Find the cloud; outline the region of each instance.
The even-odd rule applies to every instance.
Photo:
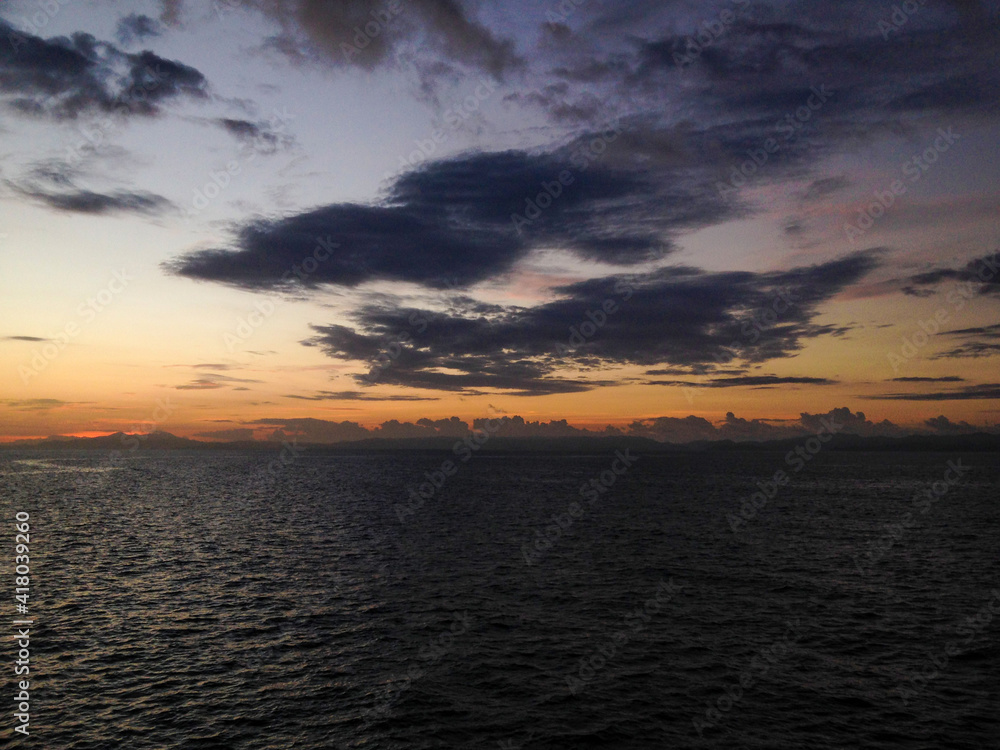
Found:
[[[249,441],[254,439],[254,430],[249,428],[235,428],[233,429],[212,431],[196,433],[195,437],[207,438],[212,440],[231,441]]]
[[[456,0],[342,0],[333,3],[322,0],[241,0],[244,7],[260,10],[281,24],[282,32],[273,39],[272,46],[296,63],[318,57],[331,66],[357,66],[368,70],[396,64],[402,57],[416,63],[429,58],[449,67],[459,65],[469,69],[485,71],[498,78],[523,67],[523,60],[516,54],[513,42],[499,37],[469,16],[465,7]]]
[[[773,424],[773,420],[748,420],[736,417],[732,412],[727,413],[725,421],[718,426],[701,417],[691,416],[682,418],[662,417],[637,421],[630,425],[628,433],[662,441],[680,443],[707,440],[759,441],[791,439],[818,433],[824,426],[824,422],[840,425],[843,433],[867,436],[898,436],[907,432],[886,419],[877,423],[871,421],[861,412],[852,413],[848,407],[840,407],[823,414],[802,413],[797,421],[784,424]]]
[[[987,326],[975,327],[944,332],[938,335],[963,340],[960,345],[948,350],[934,354],[933,359],[953,359],[988,357],[1000,354],[1000,323]]]
[[[162,196],[150,192],[127,189],[92,190],[78,185],[76,179],[80,172],[77,166],[59,159],[51,159],[32,164],[24,177],[3,181],[7,186],[20,195],[60,211],[97,215],[107,215],[125,213],[144,215],[160,215],[174,208],[174,204]]]
[[[966,379],[956,376],[948,376],[944,377],[900,377],[894,378],[886,382],[903,382],[920,383],[943,382],[964,382]]]
[[[292,136],[284,132],[285,126],[279,122],[277,127],[273,127],[273,122],[263,121],[255,122],[243,119],[225,118],[217,118],[212,122],[239,141],[245,148],[261,154],[272,154],[289,147],[295,142]]]
[[[372,383],[459,392],[492,388],[527,395],[579,392],[615,383],[607,380],[559,377],[560,370],[595,371],[626,365],[682,367],[702,374],[717,366],[731,369],[739,360],[756,363],[793,356],[807,339],[834,334],[840,329],[814,323],[820,305],[865,275],[878,264],[877,254],[861,253],[824,264],[778,272],[710,272],[688,267],[669,267],[639,275],[599,278],[555,288],[558,299],[535,307],[496,306],[456,301],[447,313],[375,303],[354,311],[355,327],[338,324],[313,326],[316,335],[304,343],[319,347],[331,358],[366,363],[371,373],[355,376],[361,386]],[[413,335],[390,359],[385,347],[401,331],[411,331],[416,322],[424,332]],[[755,314],[787,300],[773,324],[755,328]],[[776,381],[737,379],[731,385],[769,384]]]
[[[658,369],[646,370],[644,374],[648,376],[693,376],[711,374],[718,376],[729,375],[743,375],[748,371],[744,368],[724,369],[720,369],[717,364],[699,364],[682,367],[675,367]]]
[[[11,341],[34,342],[40,342],[51,341],[51,339],[32,336],[17,335],[15,336],[6,336],[1,340]]]
[[[340,423],[308,418],[278,419],[271,418],[257,420],[249,424],[265,427],[275,427],[270,439],[297,438],[303,442],[332,443],[362,440],[372,437],[369,430],[357,423],[345,421]]]
[[[747,387],[745,386],[766,387],[788,384],[821,385],[834,385],[840,381],[817,377],[789,377],[767,376],[741,376],[738,377],[713,378],[703,382],[683,381],[651,381],[646,384],[652,385],[679,386],[714,388]]]
[[[977,288],[980,294],[989,294],[1000,295],[1000,253],[995,252],[991,254],[972,259],[964,267],[949,269],[936,269],[911,276],[901,282],[901,291],[906,294],[919,297],[928,296],[934,292],[934,288],[945,282],[963,282],[967,289]]]
[[[823,200],[834,194],[847,188],[850,184],[850,180],[843,176],[836,176],[832,177],[817,179],[810,184],[804,193],[803,200],[810,201]]]
[[[308,443],[337,443],[377,438],[392,439],[434,437],[462,438],[495,422],[500,423],[495,435],[513,438],[537,437],[542,438],[616,436],[646,437],[660,441],[679,443],[706,440],[761,441],[805,437],[825,428],[824,422],[840,425],[843,433],[870,436],[900,436],[909,432],[887,420],[872,422],[861,412],[852,412],[848,407],[840,407],[823,414],[802,413],[796,421],[743,419],[730,412],[722,423],[713,423],[702,417],[660,417],[638,420],[624,428],[610,427],[594,430],[572,426],[566,420],[530,421],[516,415],[476,418],[470,424],[460,418],[432,419],[425,418],[410,422],[390,420],[370,429],[351,421],[336,422],[310,418],[268,418],[246,423],[258,429],[272,429],[269,440],[295,440]],[[216,436],[232,431],[201,433]]]
[[[69,402],[58,399],[48,398],[34,398],[32,399],[0,399],[0,404],[14,410],[20,411],[37,412],[44,412],[71,407],[90,405],[95,402]]]
[[[115,36],[122,45],[129,46],[136,42],[149,38],[160,36],[163,30],[162,25],[156,20],[142,14],[132,13],[120,19],[116,28]]]
[[[630,3],[626,6],[578,7],[571,19],[539,29],[543,38],[532,62],[548,76],[538,91],[511,96],[515,102],[534,104],[557,125],[576,115],[585,123],[613,116],[633,125],[635,131],[673,136],[673,157],[685,153],[725,174],[723,182],[771,137],[779,144],[750,182],[810,177],[825,156],[856,152],[859,143],[870,143],[884,136],[905,136],[974,118],[994,116],[1000,95],[1000,74],[994,60],[1000,37],[996,4],[964,3],[962,14],[941,6],[925,5],[902,26],[885,33],[879,23],[893,16],[893,3],[852,0],[819,6],[807,0],[772,3],[734,3],[729,1],[697,3]],[[847,178],[820,174],[805,191],[806,201],[820,200],[848,187]],[[824,86],[833,93],[818,109],[808,110],[811,89]],[[732,23],[719,23],[723,11],[734,13]],[[705,32],[713,22],[721,31]]]
[[[365,393],[360,391],[341,391],[337,392],[321,391],[311,396],[293,395],[286,395],[287,398],[311,401],[340,400],[384,402],[433,401],[440,400],[435,397],[425,397],[401,395],[382,395]]]
[[[865,397],[870,399],[883,400],[922,401],[980,400],[993,400],[1000,399],[1000,383],[972,385],[950,391],[907,393],[896,393]]]
[[[100,215],[123,214],[160,215],[174,207],[173,203],[162,196],[147,192],[118,190],[110,193],[101,193],[88,190],[77,190],[58,192],[53,192],[33,187],[8,183],[20,194],[57,210],[73,213]]]
[[[352,287],[371,281],[411,282],[433,288],[464,287],[505,274],[533,250],[558,246],[586,259],[622,264],[645,263],[669,252],[669,237],[676,232],[702,227],[735,214],[720,197],[706,197],[682,179],[662,181],[643,171],[614,169],[595,163],[584,153],[569,147],[545,155],[516,151],[467,155],[430,164],[397,178],[383,204],[335,204],[275,220],[256,220],[238,228],[234,248],[216,248],[189,253],[164,266],[170,273],[254,289],[283,287],[291,269],[314,254],[321,240],[337,244],[304,282],[309,287],[327,284]]]
[[[682,443],[718,439],[718,430],[713,424],[704,418],[691,415],[683,418],[669,417],[660,417],[633,422],[629,427],[628,433],[637,436],[646,437],[663,442],[675,442]]]
[[[965,421],[953,422],[946,417],[942,415],[934,418],[927,419],[924,425],[935,432],[942,434],[969,434],[983,431],[982,429],[974,427]]]
[[[840,407],[832,410],[825,415],[802,413],[799,422],[804,429],[811,433],[816,433],[825,428],[824,422],[830,423],[835,422],[842,427],[842,431],[846,434],[854,434],[864,436],[897,436],[903,434],[904,430],[887,419],[877,423],[870,421],[862,411],[852,413],[848,407]]]
[[[47,411],[65,406],[72,405],[72,402],[67,402],[57,399],[43,398],[15,400],[17,399],[8,399],[0,400],[1,403],[10,408],[21,411]]]
[[[183,0],[161,0],[161,10],[160,21],[167,26],[172,27],[180,25],[180,20],[183,4]]]
[[[186,384],[175,386],[176,390],[211,390],[223,388],[223,385],[210,379],[198,379]]]
[[[229,385],[239,383],[258,383],[262,382],[258,380],[238,378],[209,372],[210,373],[200,373],[200,377],[187,384],[175,386],[176,390],[213,390],[223,388]],[[237,387],[233,390],[248,390],[247,388]]]
[[[47,40],[18,31],[0,19],[0,37],[6,41],[0,48],[0,96],[5,96],[8,107],[22,114],[61,120],[73,120],[83,114],[113,114],[121,116],[154,116],[160,113],[162,103],[177,98],[202,99],[206,97],[207,81],[199,71],[182,63],[163,58],[148,50],[136,53],[124,52],[111,43],[100,41],[88,34],[76,33],[69,37],[55,37]]]

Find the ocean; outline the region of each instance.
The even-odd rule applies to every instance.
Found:
[[[0,451],[0,504],[13,550],[16,512],[30,516],[30,600],[22,617],[31,618],[30,740],[37,747],[72,750],[119,748],[526,748],[1000,748],[1000,455],[821,452],[802,465],[782,453],[736,450],[646,455],[473,455],[466,461],[435,452],[294,456],[267,469],[273,455],[207,451],[137,452],[114,462],[102,452]],[[14,589],[14,555],[6,554],[3,577]],[[2,734],[15,738],[9,709]]]

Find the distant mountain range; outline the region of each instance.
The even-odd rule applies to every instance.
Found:
[[[704,451],[790,451],[805,443],[811,436],[762,442],[704,441],[682,444],[664,443],[641,437],[507,437],[493,436],[475,450],[484,453],[574,453],[601,454],[628,449],[638,453],[658,453]],[[281,451],[286,443],[257,441],[211,442],[190,439],[159,431],[148,434],[129,434],[120,432],[92,438],[58,436],[0,444],[0,450],[42,450],[46,451],[93,450],[131,452],[135,450]],[[925,451],[1000,452],[1000,434],[977,433],[951,436],[915,435],[900,437],[868,437],[846,434],[836,435],[823,446],[823,450],[848,451],[892,451],[915,452]],[[463,439],[454,437],[370,439],[332,444],[297,444],[296,448],[310,454],[331,453],[365,453],[387,451],[450,451]]]

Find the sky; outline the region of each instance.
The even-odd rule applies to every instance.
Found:
[[[1000,3],[969,0],[703,1],[216,0],[211,3],[5,0],[0,10],[0,440],[161,430],[207,440],[299,438],[310,441],[453,434],[491,415],[507,415],[518,434],[630,433],[668,440],[777,437],[814,430],[822,415],[842,418],[859,434],[956,433],[998,429],[1000,422],[1000,55]]]

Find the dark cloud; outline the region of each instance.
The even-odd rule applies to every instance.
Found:
[[[733,375],[743,375],[748,371],[744,368],[726,369],[720,369],[717,364],[700,364],[683,367],[674,367],[668,368],[647,370],[644,374],[648,376],[694,376],[712,374],[716,376]]]
[[[235,428],[233,429],[212,431],[196,433],[195,437],[207,438],[212,440],[231,441],[249,441],[254,439],[254,430],[249,428]]]
[[[58,210],[76,213],[101,215],[121,213],[129,213],[145,215],[160,215],[174,208],[174,204],[162,196],[148,192],[122,189],[117,190],[97,191],[81,187],[77,183],[78,167],[66,161],[55,159],[36,163],[19,179],[8,180],[4,183],[20,195]]]
[[[574,29],[573,40],[541,47],[551,84],[536,95],[521,95],[521,101],[538,105],[557,123],[576,111],[584,118],[615,113],[640,131],[676,133],[684,150],[728,173],[772,137],[779,147],[755,173],[755,180],[779,180],[793,170],[796,177],[807,178],[823,156],[855,151],[858,143],[889,135],[915,134],[923,128],[956,123],[958,117],[994,116],[1000,105],[1000,71],[995,62],[1000,43],[1000,17],[996,3],[964,3],[960,13],[941,5],[925,4],[900,26],[884,31],[898,4],[888,0],[861,2],[853,0],[820,6],[807,0],[778,3],[703,2],[695,8],[686,3],[629,3],[626,7],[583,8],[586,24],[566,23]],[[805,193],[815,201],[847,187],[844,177],[821,176]],[[808,108],[814,86],[833,93],[813,111]],[[723,11],[734,14],[725,24],[720,23]]]
[[[160,21],[167,26],[171,27],[180,26],[183,0],[161,0],[161,8]]]
[[[456,0],[304,0],[226,0],[229,6],[259,10],[279,23],[282,31],[271,40],[270,48],[282,53],[296,64],[319,59],[332,66],[356,66],[371,70],[381,66],[393,65],[403,59],[415,64],[428,57],[450,66],[459,65],[468,69],[485,71],[498,78],[523,67],[524,61],[516,54],[513,41],[499,37],[470,16],[466,7]],[[171,0],[174,17],[179,14],[180,0]]]
[[[715,388],[746,387],[748,386],[763,387],[790,384],[817,385],[833,385],[839,382],[828,378],[811,377],[746,376],[736,377],[714,378],[702,382],[686,381],[651,381],[646,384],[654,385],[698,387]]]
[[[983,431],[971,425],[965,421],[954,422],[942,415],[940,416],[928,419],[924,423],[926,427],[940,434],[969,434]]]
[[[287,395],[286,398],[296,399],[309,401],[342,400],[386,402],[401,401],[438,401],[437,397],[425,397],[401,395],[381,395],[365,393],[361,391],[341,391],[337,392],[321,391],[310,396],[294,395]]]
[[[0,38],[7,40],[0,48],[0,95],[4,96],[8,106],[23,114],[62,120],[72,120],[83,114],[113,114],[119,116],[153,116],[158,114],[162,103],[175,98],[206,98],[207,81],[200,72],[179,62],[165,59],[149,51],[126,53],[110,43],[101,41],[88,34],[78,32],[70,37],[56,37],[46,40],[36,36],[19,32],[0,19]]]
[[[894,378],[886,382],[903,382],[920,383],[943,382],[964,382],[966,379],[956,376],[948,376],[944,377],[900,377]]]
[[[944,332],[938,335],[948,338],[958,339],[961,343],[953,348],[933,355],[933,359],[955,359],[988,357],[1000,354],[1000,323],[987,326],[975,327]]]
[[[816,180],[809,185],[803,196],[804,200],[813,201],[825,199],[831,195],[847,188],[850,184],[849,179],[843,176],[836,176]]]
[[[660,441],[682,443],[718,439],[718,431],[714,425],[703,417],[697,417],[692,415],[684,418],[668,417],[661,417],[633,422],[629,427],[627,433]]]
[[[425,418],[412,422],[400,422],[396,420],[390,420],[377,427],[369,429],[354,422],[336,422],[307,418],[285,419],[262,419],[251,423],[259,426],[276,428],[269,439],[276,440],[286,440],[295,439],[301,442],[332,443],[354,441],[376,438],[393,439],[431,437],[462,437],[470,434],[469,425],[457,417],[434,420]]]
[[[12,336],[3,337],[3,340],[11,341],[34,342],[43,342],[50,341],[51,339],[32,336],[16,335]]]
[[[594,162],[593,154],[572,146],[549,154],[534,155],[523,152],[475,154],[437,162],[398,178],[384,203],[374,205],[336,204],[277,220],[257,220],[237,230],[234,249],[210,249],[190,253],[165,266],[171,273],[258,289],[281,287],[290,270],[315,253],[321,239],[338,245],[303,281],[309,287],[325,284],[352,286],[375,280],[407,281],[435,288],[464,287],[505,274],[533,249],[559,246],[587,259],[630,265],[655,259],[669,251],[669,236],[679,231],[702,227],[733,215],[733,208],[713,194],[707,198],[679,177],[676,182],[636,170],[613,169]]]
[[[131,13],[119,20],[115,35],[119,42],[128,47],[135,42],[162,35],[163,27],[157,20],[142,14]]]
[[[13,186],[20,194],[55,209],[72,213],[95,214],[101,215],[127,213],[146,215],[160,215],[173,208],[174,204],[166,198],[155,194],[144,192],[115,191],[110,193],[100,193],[88,190],[79,190],[56,192],[25,186]]]
[[[187,384],[175,386],[177,390],[213,390],[233,386],[233,384],[246,383],[257,383],[262,382],[258,380],[239,378],[208,372],[210,373],[201,373],[199,377]],[[244,387],[234,387],[234,390],[250,390]]]
[[[816,433],[825,428],[824,422],[834,421],[840,426],[845,434],[855,434],[863,436],[897,436],[905,432],[899,427],[887,419],[877,423],[868,419],[864,412],[852,412],[846,407],[840,407],[830,411],[825,415],[804,413],[800,415],[800,423],[803,428],[812,433]]]
[[[36,398],[34,399],[21,399],[23,400],[10,399],[0,400],[0,403],[12,409],[23,411],[47,411],[64,406],[71,405],[71,402],[66,402],[58,399],[44,398]]]
[[[727,413],[725,421],[721,424],[715,425],[701,417],[690,416],[684,418],[664,417],[634,422],[629,429],[629,433],[669,442],[686,442],[706,440],[761,441],[797,438],[819,433],[828,429],[827,425],[837,425],[842,433],[866,436],[898,436],[907,432],[890,421],[872,422],[861,412],[852,412],[848,407],[840,407],[823,414],[801,413],[799,419],[785,423],[760,419],[748,420],[736,417],[732,412]]]
[[[246,148],[262,154],[271,154],[289,147],[295,142],[291,135],[284,132],[285,126],[274,127],[272,123],[263,121],[254,122],[242,119],[224,118],[219,118],[213,121],[219,127],[239,141]]]
[[[957,282],[964,285],[966,291],[977,290],[981,294],[1000,295],[1000,253],[994,253],[971,260],[964,267],[937,269],[913,275],[901,281],[901,291],[908,295],[920,297],[929,296],[935,292],[937,287],[946,282]]]
[[[973,385],[950,391],[927,392],[917,393],[895,393],[866,397],[878,400],[926,401],[978,400],[995,400],[1000,399],[1000,383]]]
[[[728,412],[723,422],[715,424],[701,417],[660,417],[635,421],[624,429],[609,426],[599,430],[574,427],[565,420],[529,421],[520,416],[502,415],[474,419],[471,425],[457,417],[433,420],[425,418],[411,422],[387,421],[376,427],[367,428],[355,422],[338,422],[307,418],[269,418],[247,423],[260,429],[273,428],[269,439],[319,443],[334,443],[379,438],[465,437],[475,430],[483,430],[489,423],[497,436],[516,438],[534,437],[545,438],[628,435],[678,443],[706,440],[760,441],[804,437],[829,428],[825,425],[835,425],[842,433],[869,436],[900,436],[908,432],[889,421],[873,422],[861,412],[852,412],[848,407],[840,407],[823,414],[801,413],[798,420],[746,420]],[[223,433],[213,432],[202,436],[219,435]]]
[[[557,378],[557,372],[569,367],[589,371],[630,364],[649,366],[665,364],[698,373],[739,360],[756,363],[794,355],[805,340],[837,332],[834,328],[813,323],[819,305],[859,279],[878,264],[874,254],[857,254],[825,264],[770,273],[712,273],[688,267],[667,267],[644,275],[593,279],[555,289],[560,299],[532,308],[485,306],[470,302],[447,313],[373,304],[355,311],[356,328],[338,324],[314,327],[317,335],[306,343],[320,347],[331,357],[368,363],[371,373],[357,376],[358,382],[455,391],[490,388],[514,391],[523,395],[576,392],[606,385],[607,381]],[[752,313],[772,307],[779,298],[791,302],[770,326],[754,327]],[[385,347],[401,331],[410,331],[415,321],[426,328],[388,356]],[[732,385],[773,383],[767,379],[735,378]]]
[[[210,379],[197,379],[191,383],[175,386],[176,390],[213,390],[225,387],[221,384]]]
[[[852,412],[848,407],[840,407],[823,414],[801,413],[797,421],[781,424],[774,424],[774,420],[748,420],[736,417],[732,412],[727,413],[725,421],[717,426],[700,417],[691,416],[683,418],[663,417],[635,422],[629,427],[629,433],[670,442],[686,442],[702,440],[766,441],[801,437],[828,430],[827,425],[837,425],[842,433],[866,436],[897,436],[905,434],[905,430],[887,420],[875,423],[869,420],[863,412]]]
[[[502,416],[494,417],[477,418],[473,420],[473,429],[480,431],[488,429],[493,430],[497,436],[515,438],[532,437],[551,438],[612,435],[619,435],[623,434],[622,430],[610,426],[601,431],[594,431],[574,427],[568,424],[567,420],[552,420],[548,422],[534,421],[529,421],[520,416]]]
[[[276,419],[271,418],[257,420],[249,424],[275,428],[270,439],[287,439],[296,438],[303,442],[332,443],[362,440],[372,437],[369,430],[357,423],[345,421],[340,423],[308,418]]]

